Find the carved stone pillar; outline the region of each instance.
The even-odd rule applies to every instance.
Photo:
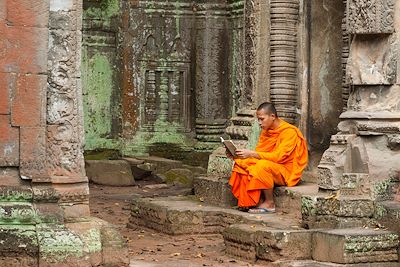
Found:
[[[270,9],[271,15],[271,53],[270,57],[271,65],[271,93],[271,100],[275,105],[279,116],[291,123],[295,121],[297,112],[296,112],[298,93],[297,53],[298,37],[298,33],[299,5],[299,0],[271,0],[271,5]]]
[[[89,198],[88,181],[85,173],[83,155],[83,138],[84,134],[83,127],[82,94],[80,74],[82,27],[81,23],[82,17],[82,1],[50,1],[48,68],[47,113],[47,149],[46,147],[48,171],[53,186],[60,195],[60,204],[63,208],[66,217],[72,216],[77,217],[90,215],[88,202]]]
[[[400,107],[399,82],[398,55],[400,36],[394,29],[400,27],[400,15],[395,7],[399,2],[395,0],[378,0],[374,1],[358,0],[347,0],[346,28],[351,38],[350,48],[346,71],[346,78],[352,89],[349,96],[347,110],[340,115],[341,121],[338,126],[340,132],[331,138],[334,140],[344,139],[347,141],[341,145],[332,142],[330,147],[324,154],[319,166],[320,176],[320,188],[339,190],[344,173],[364,173],[370,176],[370,189],[374,200],[393,199],[393,189],[399,185],[400,135]]]
[[[228,74],[228,70],[227,66],[229,46],[228,39],[227,18],[226,5],[209,1],[204,4],[198,4],[196,7],[196,23],[195,58],[195,103],[196,125],[196,137],[199,141],[206,142],[219,142],[219,136],[223,135],[228,117],[229,103]]]

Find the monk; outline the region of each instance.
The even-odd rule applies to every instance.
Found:
[[[237,149],[235,159],[227,151],[227,156],[234,159],[235,163],[233,169],[229,182],[232,188],[232,193],[238,200],[238,207],[244,209],[251,213],[262,213],[275,212],[275,203],[273,197],[273,189],[275,185],[282,186],[295,186],[300,182],[302,172],[306,166],[308,161],[308,155],[306,142],[302,134],[298,128],[290,124],[279,118],[273,103],[264,102],[257,109],[256,114],[259,124],[262,129],[255,151],[247,149]]]

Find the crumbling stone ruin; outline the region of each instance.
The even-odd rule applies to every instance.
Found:
[[[69,266],[128,265],[125,244],[112,225],[90,216],[88,201],[89,192],[83,157],[83,144],[86,150],[113,149],[124,155],[159,155],[188,160],[196,153],[210,155],[207,175],[193,179],[195,197],[133,198],[130,224],[146,226],[168,234],[222,233],[228,255],[275,266],[363,266],[399,266],[400,200],[400,123],[398,50],[400,22],[400,0],[224,0],[187,1],[69,0],[0,0],[0,234],[0,266]],[[259,217],[231,209],[235,204],[226,183],[232,165],[217,142],[220,135],[228,135],[241,146],[254,146],[259,131],[254,121],[254,112],[258,104],[267,100],[274,102],[282,118],[299,126],[308,140],[311,159],[303,184],[294,188],[278,188],[275,193],[279,213]]]

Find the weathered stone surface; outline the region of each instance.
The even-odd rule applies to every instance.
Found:
[[[256,231],[262,227],[253,225],[253,226],[238,224],[240,225],[232,225],[226,228],[223,232],[224,241],[226,249],[225,251],[229,255],[250,261],[256,261],[257,257],[257,253],[256,249],[255,238]]]
[[[11,122],[13,126],[31,126],[35,127],[44,126],[45,120],[45,95],[47,84],[47,75],[29,75],[20,75],[17,77],[16,84],[13,101],[11,105],[12,116],[11,117]]]
[[[298,260],[303,259],[311,259],[311,239],[312,231],[304,230],[295,230],[291,229],[283,230],[277,230],[267,226],[253,225],[235,224],[228,227],[223,231],[223,235],[227,254],[243,259],[253,261],[258,260],[262,260],[270,262],[286,259]]]
[[[186,197],[164,197],[155,199],[147,198],[137,198],[132,200],[130,223],[132,225],[139,225],[153,229],[165,233],[173,235],[195,233],[203,234],[208,233],[220,233],[223,229],[232,224],[239,223],[255,224],[258,225],[266,224],[276,229],[286,229],[291,227],[298,228],[300,223],[288,216],[282,217],[277,214],[269,214],[261,216],[239,211],[234,209],[229,209],[220,207],[210,206],[198,201],[194,201]]]
[[[234,162],[225,156],[225,148],[221,147],[217,149],[209,156],[209,161],[208,166],[207,173],[212,176],[226,177],[226,178],[230,177],[232,170]]]
[[[7,20],[11,24],[16,26],[33,27],[43,27],[47,28],[48,24],[49,12],[49,0],[39,1],[22,0],[20,1],[5,1],[5,10],[7,10]]]
[[[6,73],[0,73],[0,95],[2,96],[0,99],[0,113],[1,115],[5,115],[10,114],[10,101],[11,101],[10,97],[12,90],[15,86],[12,85],[15,81],[16,74]]]
[[[89,179],[91,181],[98,184],[117,186],[127,186],[134,185],[135,181],[132,174],[130,165],[126,161],[122,160],[86,160],[86,172]]]
[[[39,222],[39,217],[37,211],[31,203],[25,202],[2,202],[0,209],[0,224],[28,224],[33,225]]]
[[[284,260],[282,261],[277,261],[271,264],[271,266],[276,267],[343,267],[344,265],[343,264],[339,264],[326,262],[322,262],[310,260],[302,260],[298,261],[288,260]],[[357,264],[345,265],[345,266],[358,267],[397,267],[399,263],[395,262],[385,262],[383,263],[361,263]]]
[[[102,260],[102,264],[106,266],[121,266],[121,267],[129,265],[129,256],[128,247],[126,241],[116,228],[110,224],[104,224],[101,229]]]
[[[46,161],[42,159],[46,156],[46,131],[45,127],[24,127],[20,129],[20,175],[25,179],[29,179],[35,182],[49,182],[50,178],[46,171],[47,170]],[[32,142],[33,139],[36,142]]]
[[[5,72],[28,73],[37,74],[46,73],[47,67],[47,51],[48,29],[46,28],[27,27],[19,26],[7,26],[4,21],[0,23],[0,34],[2,37],[0,44],[0,50],[8,52],[0,58],[0,71]],[[35,17],[33,13],[31,17]]]
[[[400,202],[396,201],[387,201],[383,202],[377,203],[376,208],[376,213],[375,215],[378,222],[383,226],[389,230],[399,233],[400,233]]]
[[[215,176],[208,176],[196,177],[193,181],[194,191],[195,195],[200,199],[206,203],[218,206],[232,207],[237,205],[237,199],[232,195],[230,187],[228,184],[228,180],[229,179]]]
[[[347,65],[347,75],[349,80],[349,84],[358,85],[369,85],[394,84],[396,80],[396,73],[397,69],[396,60],[396,53],[392,46],[393,41],[391,37],[385,36],[373,39],[357,36],[351,44],[349,57]]]
[[[389,33],[393,33],[395,25],[394,22],[395,0],[376,0],[372,1],[364,0],[348,0],[347,3],[347,29],[349,33],[354,34],[372,34]]]
[[[167,171],[163,174],[165,177],[165,182],[171,184],[181,184],[186,186],[191,187],[193,186],[193,182],[194,176],[193,172],[188,169],[180,168],[175,168],[177,169],[172,169]]]
[[[0,166],[19,166],[19,131],[18,127],[12,127],[10,121],[10,115],[0,115]]]
[[[316,232],[313,236],[313,248],[312,255],[314,260],[346,264],[352,263],[385,262],[398,261],[399,255],[398,257],[397,249],[399,242],[398,235],[392,232],[387,231],[357,228],[351,228],[349,229],[331,230]]]

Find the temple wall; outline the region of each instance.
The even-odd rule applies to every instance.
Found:
[[[313,0],[309,2],[311,15],[310,22],[310,60],[309,64],[310,78],[308,101],[308,109],[309,115],[307,128],[308,130],[307,139],[311,151],[318,153],[322,152],[328,148],[331,135],[335,134],[337,131],[336,127],[339,121],[339,116],[343,109],[342,98],[342,23],[345,7],[342,0],[326,1]],[[318,164],[320,156],[312,157],[312,165]]]
[[[98,148],[106,148],[111,149],[118,148],[119,134],[121,130],[121,111],[120,107],[121,99],[121,90],[120,81],[121,65],[118,47],[118,33],[120,25],[120,0],[103,2],[93,1],[85,1],[83,8],[83,40],[82,63],[82,75],[84,110],[84,121],[86,142],[85,143],[85,150],[92,150]]]

